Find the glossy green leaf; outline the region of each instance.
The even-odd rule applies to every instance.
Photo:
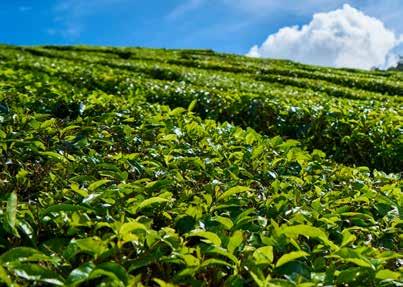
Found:
[[[143,201],[138,205],[137,210],[140,210],[150,206],[154,204],[160,204],[166,202],[170,201],[169,200],[165,198],[157,197],[154,197],[147,199]]]
[[[85,207],[79,205],[65,204],[58,204],[56,205],[50,206],[47,208],[42,210],[41,213],[41,217],[43,217],[51,213],[68,212],[81,211],[79,210],[85,211],[89,210]]]
[[[100,264],[95,267],[90,274],[89,278],[91,279],[103,276],[106,276],[113,280],[114,284],[123,286],[127,286],[128,282],[128,275],[126,271],[123,267],[118,264],[114,262],[107,262]]]
[[[20,264],[13,268],[13,273],[19,277],[30,281],[47,283],[58,286],[64,286],[64,280],[60,275],[41,266],[36,264]]]
[[[157,283],[160,287],[175,287],[176,285],[169,283],[166,282],[160,279],[156,278],[154,278],[153,281]]]
[[[7,285],[5,286],[13,286],[13,283],[9,275],[8,275],[6,270],[1,266],[0,267],[0,283],[3,283]]]
[[[49,158],[53,159],[57,161],[63,162],[67,162],[68,160],[62,155],[58,153],[49,151],[45,151],[47,152],[40,152],[40,154]]]
[[[192,112],[196,106],[197,104],[197,100],[193,100],[188,107],[188,112]]]
[[[249,187],[241,186],[236,186],[229,189],[223,193],[217,198],[220,200],[224,200],[229,197],[236,194],[245,192],[250,190],[250,188]]]
[[[92,262],[89,262],[82,265],[71,271],[66,280],[66,285],[69,286],[76,286],[86,281],[89,277],[92,271],[94,270],[95,266]]]
[[[17,232],[16,227],[17,217],[16,219],[17,213],[17,194],[14,192],[12,192],[9,196],[7,201],[6,218],[6,222],[14,235],[18,237],[19,237],[18,230]]]
[[[108,183],[109,181],[110,183],[110,180],[102,179],[104,180],[99,180],[90,184],[88,187],[88,190],[93,192],[94,191],[100,187]]]
[[[273,251],[273,247],[271,246],[265,246],[259,248],[254,251],[253,256],[256,261],[256,264],[270,264],[273,262],[274,256]]]
[[[297,236],[301,235],[307,237],[317,238],[334,249],[337,249],[337,246],[332,242],[328,239],[328,237],[324,231],[319,228],[311,226],[305,225],[297,225],[293,226],[287,226],[283,228],[282,227],[282,232],[288,236]]]
[[[297,259],[303,257],[309,256],[309,253],[302,251],[294,251],[283,255],[277,260],[276,267],[279,267],[289,262]]]
[[[364,280],[370,280],[370,278],[374,275],[373,271],[367,268],[363,267],[353,267],[342,271],[338,274],[336,282],[339,284],[355,284],[360,283],[361,285]]]
[[[382,269],[384,270],[379,270],[376,274],[376,279],[382,280],[386,280],[390,279],[394,280],[398,280],[402,277],[401,273],[389,270],[390,269]]]
[[[230,253],[234,253],[235,250],[242,244],[243,240],[244,240],[242,231],[238,230],[236,230],[232,235],[229,240],[228,243],[227,248]]]
[[[225,261],[218,259],[208,259],[204,261],[203,261],[200,267],[201,268],[209,267],[214,266],[226,266],[231,267],[233,266]]]
[[[63,254],[64,257],[69,260],[73,259],[78,253],[86,253],[91,255],[95,257],[97,257],[103,253],[108,250],[108,249],[105,242],[103,242],[100,238],[94,237],[88,237],[90,238],[78,239],[73,239],[69,244],[65,250]]]
[[[27,247],[16,247],[11,249],[0,255],[0,263],[6,265],[15,263],[19,263],[27,261],[52,261],[52,258],[33,248]]]
[[[225,229],[230,230],[233,226],[234,225],[231,219],[226,217],[220,216],[215,216],[212,220],[219,222]]]
[[[199,237],[204,238],[204,242],[205,241],[212,244],[217,246],[221,246],[221,240],[217,234],[207,231],[198,230],[194,230],[187,236],[190,237]]]

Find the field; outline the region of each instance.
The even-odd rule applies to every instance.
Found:
[[[0,285],[17,286],[233,286],[402,286],[403,258],[403,204],[401,175],[403,171],[403,71],[367,71],[309,66],[281,60],[261,60],[203,50],[165,50],[161,49],[51,46],[33,47],[0,46]]]

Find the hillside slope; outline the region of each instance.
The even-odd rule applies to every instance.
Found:
[[[202,50],[165,50],[136,48],[76,47],[24,47],[0,46],[0,249],[0,284],[27,286],[31,284],[133,286],[231,286],[322,286],[326,285],[371,286],[394,286],[402,280],[402,181],[399,174],[403,171],[403,73],[395,71],[365,71],[316,67],[278,60],[260,60]]]
[[[3,48],[4,68],[18,69],[19,74],[28,71],[57,80],[60,85],[67,85],[77,89],[85,89],[86,93],[100,92],[123,95],[140,94],[148,101],[167,104],[173,107],[187,107],[193,100],[197,100],[195,112],[202,117],[231,122],[242,127],[251,127],[267,135],[298,139],[309,149],[321,149],[331,158],[343,163],[367,166],[388,172],[400,172],[403,168],[403,140],[402,131],[403,75],[398,72],[371,72],[331,69],[300,65],[285,61],[256,60],[237,56],[216,54],[210,51],[173,51],[138,49],[97,49],[85,47],[47,47],[43,48]],[[60,102],[60,98],[52,96],[50,102]],[[68,102],[73,99],[63,99]]]

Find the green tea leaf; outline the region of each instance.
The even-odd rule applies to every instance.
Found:
[[[65,204],[58,204],[54,205],[42,210],[40,214],[40,215],[42,218],[49,214],[50,213],[67,212],[82,211],[88,211],[88,208],[79,205]]]
[[[228,243],[227,248],[230,253],[234,253],[235,250],[240,246],[243,241],[244,240],[242,231],[238,230],[236,230],[230,238]]]
[[[154,278],[153,281],[157,283],[160,287],[176,287],[176,285],[169,283],[166,282],[160,279]]]
[[[336,283],[341,284],[355,284],[360,282],[360,283],[365,279],[369,279],[374,275],[372,270],[364,267],[353,267],[342,271],[338,274],[336,281]]]
[[[86,281],[89,277],[92,271],[94,270],[95,266],[92,262],[87,262],[71,271],[66,280],[66,285],[69,286],[76,286]]]
[[[16,230],[17,214],[17,196],[16,192],[12,192],[9,196],[8,200],[7,201],[6,218],[6,222],[14,235],[18,237],[19,237],[18,231]]]
[[[206,253],[210,255],[214,255],[216,257],[222,256],[227,258],[237,265],[239,265],[239,260],[232,254],[225,249],[220,247],[212,246],[214,247],[209,247],[206,251]]]
[[[225,229],[230,230],[233,226],[234,225],[231,219],[226,217],[220,216],[215,216],[215,217],[211,219],[215,221],[216,221],[222,224],[225,228]]]
[[[59,286],[63,286],[64,282],[63,278],[58,274],[43,267],[39,265],[35,264],[20,264],[13,268],[13,273],[17,276],[30,281],[42,282]]]
[[[158,204],[166,202],[170,201],[169,200],[165,198],[157,197],[154,197],[147,199],[143,201],[138,205],[137,210],[140,210],[150,206],[154,204]]]
[[[383,280],[393,279],[394,280],[399,280],[401,277],[402,276],[401,273],[392,271],[388,269],[382,269],[384,270],[379,270],[376,274],[376,279]]]
[[[106,243],[99,238],[95,237],[88,237],[90,238],[79,239],[75,239],[71,240],[71,241],[65,250],[63,254],[64,257],[69,260],[73,259],[77,254],[82,253],[86,253],[96,258],[108,250]]]
[[[0,263],[5,265],[9,264],[18,263],[29,261],[51,261],[55,258],[52,259],[52,258],[33,248],[27,247],[16,247],[7,251],[0,256]]]
[[[196,98],[195,100],[194,100],[189,104],[188,108],[188,112],[192,112],[196,106],[197,102]]]
[[[128,282],[128,275],[126,271],[123,267],[118,264],[114,262],[107,262],[100,264],[95,267],[90,274],[89,278],[91,278],[91,279],[103,276],[106,276],[112,279],[114,283],[119,285],[126,286],[127,286]]]
[[[64,162],[62,163],[68,162],[67,158],[66,158],[62,155],[58,153],[49,151],[45,152],[40,152],[41,155],[48,157],[57,161]]]
[[[203,261],[200,267],[201,268],[217,265],[221,266],[219,265],[231,267],[233,266],[225,261],[218,259],[208,259],[204,261]]]
[[[194,230],[187,236],[190,237],[201,237],[205,239],[204,241],[208,243],[212,243],[212,244],[217,246],[221,246],[221,240],[217,234],[207,231],[198,230]]]
[[[236,186],[229,189],[223,193],[218,197],[219,200],[223,200],[233,195],[244,192],[249,191],[250,189],[249,187],[241,186]]]
[[[306,252],[302,251],[296,251],[286,254],[282,255],[278,260],[276,264],[276,267],[279,267],[289,262],[302,257],[308,256],[310,255]]]
[[[356,240],[356,236],[352,234],[347,230],[343,230],[342,234],[343,236],[342,242],[340,247],[343,247],[348,245]]]
[[[88,190],[92,192],[99,188],[100,187],[110,182],[110,180],[104,179],[91,183],[88,187]]]
[[[324,232],[319,228],[307,225],[296,225],[294,226],[287,226],[282,228],[282,233],[286,234],[288,236],[297,236],[301,235],[310,238],[308,237],[316,238],[320,239],[322,242],[331,247],[335,250],[339,248],[332,242],[328,239],[328,237],[325,232]]]
[[[119,230],[120,235],[121,234],[125,234],[133,231],[134,230],[142,230],[147,231],[147,230],[146,226],[140,223],[136,222],[130,222],[122,224]]]
[[[14,286],[12,281],[9,275],[8,275],[6,270],[0,265],[0,283],[4,283],[8,286],[10,286],[8,287]]]
[[[270,264],[272,263],[274,258],[273,251],[273,247],[271,246],[264,246],[266,247],[261,247],[255,250],[253,254],[254,259],[256,260],[256,264]]]

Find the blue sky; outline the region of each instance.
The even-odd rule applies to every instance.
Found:
[[[218,51],[246,54],[253,45],[262,43],[267,37],[283,27],[309,23],[314,13],[331,11],[347,3],[368,15],[380,19],[386,27],[399,35],[403,34],[403,0],[354,0],[348,1],[326,0],[164,0],[38,0],[2,0],[0,4],[0,43],[25,45],[48,44],[82,44],[179,48],[211,48]],[[398,52],[403,54],[403,49],[399,47]]]

